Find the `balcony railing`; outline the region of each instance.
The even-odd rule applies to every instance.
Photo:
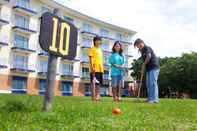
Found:
[[[38,14],[37,13],[37,12],[33,10],[29,7],[22,6],[18,4],[17,5],[13,7],[13,11],[14,10],[18,12],[20,12],[24,14],[30,15],[30,16]]]
[[[36,33],[36,31],[31,29],[28,28],[30,27],[24,27],[17,25],[16,25],[11,28],[15,31],[16,31],[26,34],[30,35],[31,34]]]
[[[0,26],[2,26],[10,23],[6,20],[0,18]]]
[[[20,52],[28,53],[37,52],[34,50],[30,49],[27,47],[21,47],[16,45],[11,48],[11,49],[15,51]]]
[[[9,0],[0,0],[0,5],[3,4],[1,5],[7,4],[11,1]]]
[[[35,70],[30,69],[27,67],[23,65],[13,65],[10,70],[13,71],[17,72],[28,73],[35,72]]]
[[[2,42],[0,42],[0,46],[8,46],[8,43]]]

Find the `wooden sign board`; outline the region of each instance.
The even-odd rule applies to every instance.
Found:
[[[76,55],[77,45],[78,31],[76,27],[71,23],[51,13],[47,12],[43,14],[41,18],[40,32],[39,41],[40,45],[43,50],[50,53],[51,54],[61,57],[65,59],[72,60],[74,59]]]

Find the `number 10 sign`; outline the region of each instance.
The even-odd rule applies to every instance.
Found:
[[[77,43],[77,38],[78,32],[76,27],[71,23],[60,18],[52,13],[47,12],[42,15],[41,20],[40,32],[39,41],[41,48],[47,52],[49,52],[49,53],[57,56],[62,57],[65,59],[72,60],[74,59],[76,55]]]

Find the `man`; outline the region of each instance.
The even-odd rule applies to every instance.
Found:
[[[134,47],[137,47],[141,53],[142,57],[144,61],[144,62],[141,69],[141,75],[146,69],[146,76],[147,76],[146,80],[148,91],[148,102],[151,103],[157,103],[159,102],[158,91],[158,87],[157,82],[160,69],[159,63],[159,59],[156,56],[154,52],[151,47],[147,46],[142,39],[137,39],[134,43]]]
[[[89,53],[88,53],[90,60],[90,68],[91,72],[90,74],[92,89],[92,100],[94,100],[99,101],[100,99],[100,86],[102,85],[104,69],[103,62],[103,55],[102,51],[100,47],[101,43],[101,38],[98,36],[94,37],[93,40],[94,45],[93,47],[89,49]]]

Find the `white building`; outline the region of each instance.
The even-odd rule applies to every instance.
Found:
[[[132,36],[137,32],[107,23],[97,19],[88,16],[64,6],[52,0],[0,0],[0,91],[3,92],[36,94],[43,94],[46,87],[46,77],[48,54],[41,49],[38,42],[40,25],[40,18],[43,13],[48,11],[53,13],[53,9],[58,8],[61,12],[63,18],[73,23],[77,27],[79,31],[77,53],[75,60],[69,61],[58,58],[55,92],[56,95],[74,95],[81,96],[90,94],[90,86],[87,49],[92,46],[92,38],[96,35],[102,36],[103,38],[102,48],[104,53],[105,66],[104,85],[101,90],[102,95],[109,94],[108,89],[110,85],[109,66],[107,61],[110,54],[113,43],[118,39],[124,46],[124,54],[125,54],[128,66],[132,63],[131,40]],[[129,76],[125,79],[125,83],[133,79]]]

